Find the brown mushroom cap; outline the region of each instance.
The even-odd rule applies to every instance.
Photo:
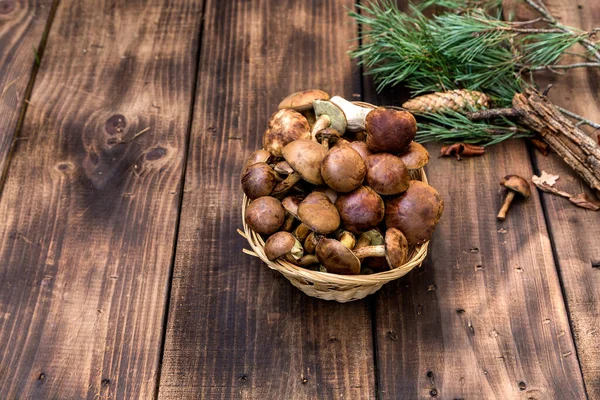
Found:
[[[521,195],[527,199],[530,195],[530,186],[528,182],[523,178],[519,176],[515,175],[507,175],[501,180],[500,185]]]
[[[256,199],[251,202],[246,209],[245,221],[252,230],[260,234],[269,235],[277,231],[283,223],[285,218],[285,211],[279,200],[269,196],[264,196]]]
[[[301,258],[303,254],[303,250],[299,241],[289,232],[276,232],[268,238],[265,244],[264,250],[268,260],[274,260],[287,254],[290,252],[293,259],[297,260]]]
[[[250,166],[256,163],[261,162],[268,162],[271,156],[271,153],[266,150],[262,149],[260,149],[253,152],[248,159],[244,167],[244,171]]]
[[[381,195],[393,195],[401,193],[407,190],[410,180],[410,176],[408,170],[403,162],[397,157],[388,153],[376,153],[367,158],[366,162],[367,170],[366,181],[368,185]]]
[[[376,227],[383,220],[385,211],[384,208],[384,203],[382,199],[371,187],[362,186],[349,193],[339,196],[335,204],[340,216],[342,223],[346,230],[356,234],[370,230]]]
[[[408,190],[396,197],[390,199],[386,201],[385,221],[388,228],[395,228],[400,230],[405,236],[410,245],[418,245],[424,243],[430,239],[442,214],[444,206],[443,200],[437,191],[432,187],[420,181],[410,181]]]
[[[312,109],[314,100],[329,100],[330,96],[325,92],[321,90],[315,89],[311,89],[293,93],[289,95],[280,102],[277,109],[293,109],[300,112]]]
[[[430,156],[428,152],[425,147],[418,143],[414,141],[412,141],[409,146],[408,150],[398,156],[405,164],[409,170],[415,170],[419,169],[423,167],[428,163]]]
[[[366,142],[362,141],[354,141],[349,143],[348,142],[348,146],[352,148],[360,154],[364,162],[371,154],[372,154],[368,148]]]
[[[408,258],[408,243],[406,238],[400,230],[394,228],[390,228],[386,230],[385,241],[385,257],[391,269],[397,268],[405,264]]]
[[[316,185],[320,185],[324,184],[320,170],[321,163],[327,154],[327,149],[315,141],[304,139],[299,139],[287,144],[283,149],[282,153],[284,158],[294,170],[300,174],[303,179],[312,184]]]
[[[321,192],[313,192],[306,197],[300,204],[298,208],[298,213],[299,219],[313,231],[322,234],[328,234],[333,232],[340,226],[340,216],[336,208],[327,196],[327,195]]]
[[[360,260],[355,256],[353,252],[346,247],[341,243],[335,239],[323,238],[318,243],[315,251],[319,261],[327,270],[327,272],[348,275],[356,275],[360,273]]]
[[[349,146],[336,147],[331,149],[321,163],[321,175],[326,184],[337,192],[346,193],[358,188],[362,183],[366,173],[366,167],[359,153]]]
[[[259,197],[266,196],[270,194],[277,183],[276,175],[272,168],[266,162],[258,162],[246,168],[241,178],[242,188],[247,197],[253,200]]]
[[[369,150],[375,153],[384,152],[397,154],[402,153],[407,149],[410,143],[415,137],[417,129],[416,121],[413,115],[408,112],[395,110],[379,107],[367,114],[366,120],[367,138],[366,142]]]
[[[282,109],[272,115],[268,123],[268,127],[263,136],[263,145],[264,149],[269,151],[274,157],[282,157],[282,148],[289,143],[298,139],[311,139],[309,124],[305,117],[300,113],[290,109]]]

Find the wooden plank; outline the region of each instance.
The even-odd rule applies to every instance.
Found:
[[[0,355],[0,398],[152,398],[156,392],[170,271],[177,220],[182,173],[186,152],[186,134],[191,110],[202,3],[179,0],[128,1],[64,0],[59,5],[22,129],[23,139],[16,148],[0,203]]]
[[[53,0],[37,0],[33,1],[17,0],[6,0],[0,2],[0,191],[8,156],[17,127],[17,123],[22,113],[36,59],[36,52],[38,52],[38,59],[44,35],[52,8]]]
[[[310,298],[300,292],[279,274],[270,270],[259,260],[242,254],[241,249],[248,246],[235,230],[241,226],[241,194],[239,175],[246,158],[261,145],[261,138],[269,117],[284,96],[299,89],[314,87],[349,96],[360,90],[357,69],[346,54],[349,42],[356,34],[355,27],[347,20],[345,7],[353,7],[353,1],[211,1],[207,4],[195,110],[175,266],[159,397],[163,399],[232,399],[288,399],[373,398],[375,394],[370,313],[367,300],[341,304]]]
[[[459,161],[449,158],[438,158],[440,144],[427,145],[432,156],[427,172],[430,182],[445,199],[445,211],[430,246],[428,257],[422,268],[393,283],[386,285],[376,296],[376,351],[379,392],[381,399],[415,398],[472,399],[546,399],[584,399],[585,393],[539,196],[535,192],[527,202],[514,205],[505,223],[497,222],[495,216],[502,203],[502,192],[498,182],[505,174],[514,173],[528,177],[533,173],[525,143],[519,140],[491,147],[484,157]],[[382,104],[400,104],[407,94],[400,89],[376,96],[371,82],[366,80],[365,100]]]
[[[600,398],[600,330],[597,325],[600,320],[600,251],[598,244],[600,233],[600,214],[572,206],[567,200],[542,192],[542,200],[545,207],[547,221],[556,255],[561,279],[586,387],[590,399]],[[560,76],[550,73],[540,76],[540,85],[545,88],[550,82],[554,85],[548,95],[554,103],[597,122],[600,120],[600,102],[598,98],[598,87],[600,87],[600,72],[596,69],[579,69],[569,71],[565,76]],[[600,16],[600,3],[593,0],[580,0],[576,2],[563,2],[556,0],[546,0],[545,3],[551,12],[563,24],[586,30],[597,27]],[[584,182],[554,153],[545,158],[535,151],[534,160],[536,170],[561,175],[557,185],[561,189],[574,194],[585,192],[591,194]],[[520,19],[534,14],[523,7],[516,9],[516,18]],[[594,139],[598,138],[598,132],[588,131]],[[579,62],[579,60],[571,59],[564,62]]]

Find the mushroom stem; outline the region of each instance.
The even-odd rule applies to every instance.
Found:
[[[306,225],[306,224],[302,223],[301,224],[297,226],[293,233],[299,241],[303,242],[311,232],[310,228]]]
[[[293,214],[288,213],[284,222],[284,223],[280,229],[283,231],[287,231],[288,232],[292,230],[294,222],[296,218]]]
[[[271,193],[271,197],[280,198],[286,195],[302,178],[300,174],[296,172],[292,172],[294,173],[289,174],[286,179],[276,185]]]
[[[504,221],[507,213],[515,196],[515,192],[511,191],[509,191],[499,212],[497,216],[497,220],[502,221]]]
[[[372,110],[369,108],[362,107],[351,103],[351,102],[339,96],[334,96],[329,100],[333,103],[342,109],[342,110],[346,116],[347,122],[347,130],[351,132],[359,132],[365,130],[365,121],[367,114]]]
[[[366,233],[362,233],[359,237],[354,248],[355,252],[359,249],[365,247],[370,246],[371,242],[371,237]]]
[[[311,232],[307,237],[304,243],[304,248],[307,253],[314,253],[316,247],[320,238],[319,238],[315,232]]]
[[[350,232],[346,231],[342,231],[338,236],[338,240],[347,248],[351,250],[354,249],[356,242],[355,236]]]
[[[320,262],[315,254],[308,254],[306,255],[305,255],[297,261],[297,265],[301,266],[302,267],[306,267],[313,264],[317,264]]]
[[[357,258],[362,259],[369,257],[384,257],[385,255],[385,246],[383,245],[379,245],[375,246],[370,246],[362,247],[357,250],[355,250],[354,254],[355,254]]]
[[[330,126],[331,122],[331,120],[329,116],[324,114],[324,115],[319,116],[319,117],[315,122],[312,129],[311,134],[311,139],[317,141],[316,136],[319,131],[326,128]]]

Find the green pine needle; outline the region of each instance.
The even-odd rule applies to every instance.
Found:
[[[564,54],[575,44],[586,38],[586,33],[575,29],[565,31],[552,26],[547,29],[534,29],[529,25],[515,24],[501,19],[501,2],[497,0],[488,1],[476,0],[426,0],[418,6],[411,5],[408,13],[400,10],[392,0],[383,0],[356,6],[358,11],[351,11],[350,15],[362,26],[361,46],[351,52],[373,77],[378,89],[402,84],[410,89],[413,96],[431,92],[459,89],[465,89],[482,91],[491,97],[495,107],[511,107],[513,95],[533,83],[534,71],[554,66],[560,63]],[[509,138],[528,136],[529,132],[506,120],[487,122],[472,122],[459,113],[447,113],[443,115],[431,114],[421,117],[419,141],[441,140],[483,144],[493,144]],[[431,5],[442,11],[430,19],[422,12]],[[528,71],[531,82],[525,82],[521,74]]]

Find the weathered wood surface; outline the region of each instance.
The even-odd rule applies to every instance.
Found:
[[[513,205],[505,222],[496,221],[496,214],[502,203],[503,193],[498,183],[503,176],[513,173],[529,178],[533,172],[524,141],[514,141],[491,148],[484,157],[457,161],[451,158],[437,158],[441,146],[437,144],[426,145],[433,157],[426,169],[430,182],[445,199],[445,211],[430,246],[430,253],[422,268],[395,282],[385,286],[376,296],[375,319],[379,394],[382,399],[418,398],[467,399],[584,399],[585,392],[539,196],[534,192],[530,200]],[[378,97],[367,79],[364,100],[384,104],[401,104],[406,93],[391,91]]]
[[[202,3],[179,0],[127,1],[63,0],[59,4],[22,128],[23,138],[15,149],[0,204],[0,399],[152,398],[156,393],[170,272],[193,91]]]
[[[352,7],[353,1],[287,1],[265,0],[252,2],[208,0],[207,4],[196,103],[186,178],[159,397],[163,399],[232,399],[359,399],[374,398],[375,392],[370,312],[367,300],[341,304],[306,297],[279,274],[270,270],[259,260],[243,254],[244,240],[235,232],[241,225],[241,193],[239,181],[242,166],[251,152],[261,147],[261,138],[269,117],[281,99],[293,91],[314,87],[349,96],[360,91],[358,71],[346,54],[349,42],[356,34],[356,27],[347,20],[345,7]]]
[[[16,131],[18,122],[23,110],[36,59],[36,52],[41,53],[42,42],[49,20],[54,0],[38,0],[34,1],[20,0],[2,0],[0,4],[0,192],[3,181],[7,159]]]
[[[600,245],[600,213],[574,207],[568,200],[542,192],[542,199],[558,265],[559,272],[565,295],[579,358],[589,399],[600,399]],[[549,97],[555,104],[595,121],[600,120],[600,101],[598,97],[598,91],[600,87],[600,69],[577,69],[560,76],[550,73],[540,74],[539,82],[542,88],[551,83],[553,87],[549,93]],[[563,24],[586,30],[598,27],[600,20],[600,2],[593,0],[580,0],[576,2],[565,2],[558,0],[545,0],[545,4],[553,15]],[[584,192],[591,193],[586,185],[555,153],[545,157],[534,151],[533,161],[535,170],[561,175],[556,186],[560,189],[573,194]],[[537,16],[528,9],[507,2],[508,11],[515,11],[515,17],[521,19]],[[597,140],[599,132],[588,131],[593,139]],[[580,60],[570,59],[574,63]]]

